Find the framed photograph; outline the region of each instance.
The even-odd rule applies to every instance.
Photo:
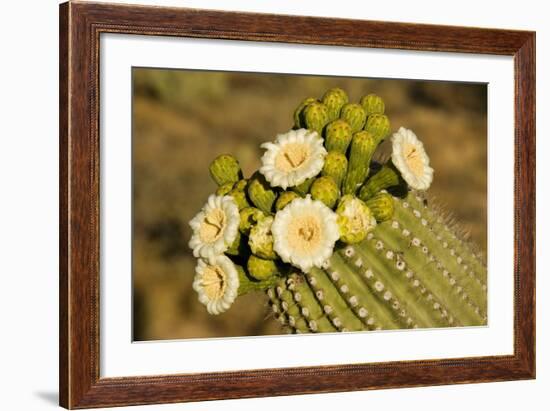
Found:
[[[194,9],[68,2],[60,6],[60,404],[69,409],[528,379],[535,378],[535,32],[198,10]]]

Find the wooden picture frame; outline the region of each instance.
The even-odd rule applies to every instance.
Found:
[[[212,11],[190,9],[70,2],[60,5],[60,405],[67,408],[83,408],[329,392],[527,379],[535,378],[535,32],[306,17]],[[239,40],[445,52],[477,53],[513,56],[515,77],[515,122],[514,355],[328,366],[303,367],[138,377],[100,378],[99,361],[100,344],[99,333],[99,231],[99,61],[100,37],[101,33],[124,33],[128,34]]]

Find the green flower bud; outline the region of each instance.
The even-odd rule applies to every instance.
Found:
[[[265,217],[256,224],[250,231],[248,243],[253,254],[264,259],[276,259],[277,256],[273,249],[273,237],[271,232],[271,228],[273,221],[273,217]]]
[[[384,114],[385,110],[385,106],[384,102],[381,97],[374,94],[369,94],[361,98],[360,103],[363,108],[368,116],[372,114]]]
[[[392,167],[385,164],[378,172],[370,177],[360,190],[358,197],[364,201],[366,201],[382,190],[402,184],[403,182],[398,172]]]
[[[261,173],[256,172],[251,178],[248,184],[247,192],[250,199],[255,206],[261,210],[266,213],[270,213],[277,196],[274,190],[272,190],[269,184]]]
[[[229,182],[219,186],[215,193],[219,196],[223,196],[228,195],[229,192],[233,189],[234,183]]]
[[[231,155],[226,154],[222,154],[212,161],[210,165],[209,169],[211,176],[218,186],[223,185],[227,183],[235,183],[242,178],[242,173],[238,161]]]
[[[350,124],[353,133],[357,132],[362,129],[365,123],[366,119],[366,114],[364,110],[361,105],[353,103],[348,103],[343,106],[340,114],[340,118]]]
[[[377,194],[371,198],[366,201],[367,206],[370,208],[374,216],[378,222],[386,221],[392,218],[394,211],[394,200],[392,196],[387,193],[383,192]]]
[[[240,210],[240,220],[239,231],[244,235],[248,236],[252,227],[258,223],[262,219],[266,216],[261,210],[253,207],[247,207]]]
[[[336,205],[340,195],[340,191],[338,187],[332,177],[326,176],[316,178],[310,189],[310,192],[313,199],[323,202],[327,207],[332,208]]]
[[[291,188],[294,192],[298,193],[301,196],[305,196],[309,191],[312,184],[314,180],[314,178],[310,178],[308,179],[307,179],[302,183],[298,185]]]
[[[237,183],[234,188],[227,195],[232,196],[237,205],[239,209],[240,210],[247,207],[250,207],[251,205],[248,201],[246,194],[242,189],[237,188]]]
[[[345,91],[339,88],[332,88],[325,93],[322,98],[322,102],[327,106],[328,110],[329,117],[329,121],[335,120],[339,118],[341,109],[347,102],[348,104],[349,99]]]
[[[276,211],[282,210],[285,206],[295,199],[300,197],[298,194],[292,191],[283,191],[279,196],[276,201],[275,206]]]
[[[385,139],[390,132],[390,122],[387,116],[380,114],[371,114],[367,119],[364,129],[372,134],[375,138],[378,144]]]
[[[241,179],[235,184],[233,188],[241,191],[245,191],[246,188],[248,184],[248,180],[246,179]]]
[[[313,130],[317,132],[321,137],[323,129],[329,120],[329,116],[328,109],[323,103],[317,102],[313,102],[306,106],[303,111],[303,116],[305,123],[307,129]]]
[[[369,232],[375,228],[376,224],[376,220],[373,214],[367,205],[362,201],[351,195],[344,195],[341,199],[336,210],[337,217],[337,221],[340,231],[340,240],[348,244],[353,244],[358,243],[364,240]]]
[[[242,236],[240,232],[237,232],[237,235],[234,241],[231,245],[226,251],[226,254],[234,256],[243,255],[244,255],[250,252],[247,249],[247,243],[246,239]]]
[[[319,101],[314,98],[309,97],[302,101],[296,109],[294,113],[294,125],[295,129],[306,128],[306,126],[303,117],[303,111],[305,107],[311,103]]]
[[[247,261],[247,269],[250,276],[257,280],[261,281],[277,275],[278,271],[277,266],[273,260],[268,260],[260,258],[252,254]]]
[[[377,144],[372,134],[366,131],[360,131],[362,132],[355,133],[352,140],[350,151],[350,156],[348,166],[348,171],[343,184],[343,194],[355,194],[356,190],[363,184],[369,172],[369,168],[372,157],[377,147]]]
[[[325,159],[324,165],[322,171],[322,175],[332,177],[338,188],[340,188],[344,179],[346,175],[348,164],[347,159],[345,155],[339,152],[333,151],[329,151]]]
[[[352,138],[352,127],[345,121],[340,119],[332,122],[328,124],[325,130],[325,144],[327,151],[336,151],[345,154],[350,143]]]

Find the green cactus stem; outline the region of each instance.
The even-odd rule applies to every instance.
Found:
[[[280,300],[280,308],[282,312],[286,317],[286,320],[290,329],[297,333],[308,333],[310,330],[306,318],[302,315],[301,308],[294,299],[291,291],[287,287],[284,280],[279,280],[279,285],[276,289],[278,292],[278,297]]]
[[[287,278],[282,278],[268,292],[286,302],[282,310],[293,319],[285,322],[290,332],[317,332],[332,328],[339,331],[467,326],[477,326],[487,324],[486,267],[451,228],[445,226],[442,217],[425,204],[425,199],[415,192],[411,192],[405,199],[393,198],[395,208],[392,218],[377,225],[362,242],[352,245],[337,245],[333,255],[322,269],[314,268],[306,274],[296,272]]]
[[[267,290],[275,285],[280,278],[276,276],[269,277],[264,280],[258,280],[247,274],[245,269],[239,265],[235,264],[238,274],[239,280],[239,284],[238,295],[243,295],[251,292]]]
[[[339,88],[332,88],[325,93],[322,98],[322,101],[328,109],[328,113],[329,121],[335,120],[339,118],[342,107],[350,101],[345,91]]]
[[[366,204],[372,212],[374,216],[378,223],[386,221],[392,218],[394,211],[394,200],[392,196],[387,193],[381,192],[370,198],[366,202]]]
[[[437,270],[442,275],[448,279],[466,302],[473,310],[479,309],[479,313],[482,317],[486,316],[486,267],[481,260],[465,250],[465,241],[452,233],[452,229],[438,222],[441,217],[428,212],[428,208],[424,206],[422,197],[417,193],[412,193],[407,197],[407,201],[398,203],[394,215],[409,219],[410,226],[409,231],[423,240],[424,246],[432,252]]]
[[[276,211],[280,211],[281,210],[287,205],[295,199],[300,197],[298,194],[292,191],[285,191],[279,195],[276,201],[275,206]]]
[[[212,161],[209,168],[210,174],[212,178],[218,186],[222,186],[228,183],[235,183],[242,178],[242,174],[240,166],[238,162],[232,155],[226,154],[222,154]]]
[[[371,176],[361,188],[357,196],[364,201],[366,201],[377,193],[383,190],[405,184],[400,175],[393,166],[388,165],[384,165],[380,170]]]
[[[285,306],[287,315],[293,315],[301,319],[303,319],[308,329],[302,332],[333,332],[337,331],[328,318],[319,304],[314,293],[307,283],[305,277],[299,273],[293,273],[284,279],[279,279],[277,286],[272,293],[276,293],[286,300],[287,304]]]
[[[387,116],[380,114],[372,114],[368,116],[364,129],[369,132],[373,135],[378,144],[384,140],[390,132],[391,128],[390,122]]]
[[[247,264],[247,270],[250,276],[257,280],[262,281],[266,280],[271,277],[278,275],[279,271],[277,265],[273,260],[263,259],[255,255],[251,255],[248,259]]]
[[[351,127],[353,133],[360,131],[364,127],[366,120],[366,113],[360,104],[352,103],[348,103],[343,106],[340,114],[340,118],[345,121],[348,122]]]
[[[308,283],[315,294],[317,302],[322,306],[325,313],[334,327],[339,331],[356,331],[364,329],[364,325],[359,317],[350,309],[351,307],[338,289],[333,283],[329,275],[326,271],[314,267],[306,276]]]
[[[376,150],[377,144],[373,136],[368,131],[361,131],[354,134],[351,144],[348,168],[348,171],[344,181],[342,190],[344,194],[354,194],[363,183],[368,175],[370,163],[375,150]]]
[[[248,184],[247,190],[248,196],[253,204],[259,209],[266,213],[270,213],[277,196],[275,192],[270,186],[261,173],[256,172],[251,178]]]
[[[346,156],[340,152],[336,151],[329,151],[326,156],[322,171],[322,176],[327,176],[332,178],[336,184],[337,188],[340,189],[346,175],[348,166],[348,161]]]
[[[332,177],[327,176],[323,176],[316,179],[313,183],[310,189],[310,192],[313,199],[323,202],[327,207],[332,208],[335,206],[339,198],[340,191],[337,185]]]
[[[367,116],[374,114],[384,114],[385,110],[385,104],[381,97],[380,97],[375,94],[370,94],[363,96],[360,100],[360,104],[365,111]]]
[[[341,153],[345,155],[353,135],[352,128],[348,122],[339,119],[331,122],[326,126],[325,133],[325,147],[329,152],[334,151]]]
[[[327,107],[322,103],[318,102],[314,102],[309,104],[304,108],[303,113],[304,122],[307,129],[314,130],[321,136],[324,126],[329,122],[329,112]]]

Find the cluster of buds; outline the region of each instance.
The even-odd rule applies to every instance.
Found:
[[[293,129],[276,137],[275,141],[263,144],[262,167],[249,178],[244,178],[237,159],[227,154],[218,156],[210,165],[210,173],[218,188],[201,211],[190,223],[194,233],[189,244],[198,260],[194,288],[210,313],[217,314],[226,310],[238,295],[253,290],[267,289],[282,277],[296,271],[306,273],[314,267],[321,268],[332,255],[336,243],[355,244],[365,240],[367,234],[379,224],[392,218],[394,211],[394,199],[390,193],[396,187],[425,190],[431,184],[433,173],[423,146],[412,131],[402,128],[392,135],[392,157],[386,164],[374,166],[372,159],[379,146],[390,134],[390,122],[385,113],[385,105],[381,97],[371,94],[362,97],[359,103],[350,103],[344,89],[332,88],[319,99],[307,98],[295,109]]]

